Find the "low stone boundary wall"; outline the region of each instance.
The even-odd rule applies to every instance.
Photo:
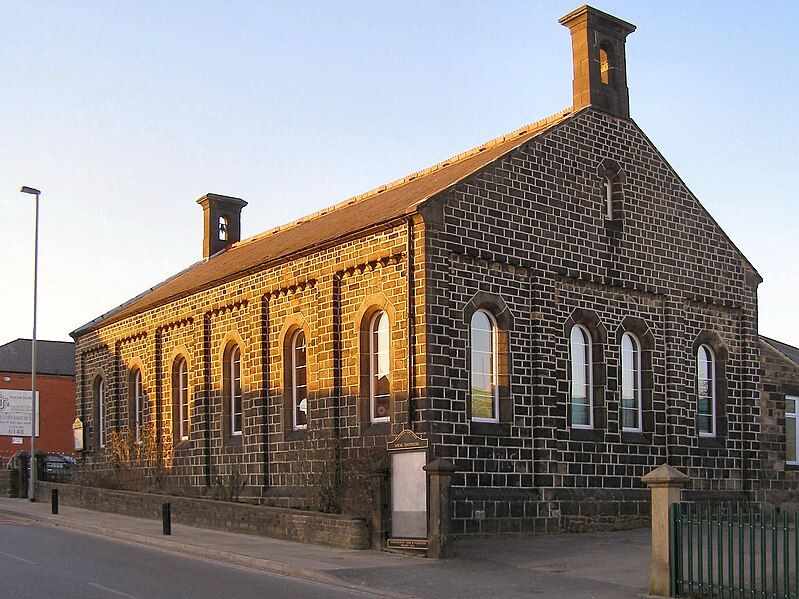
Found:
[[[60,505],[70,506],[143,518],[160,520],[162,503],[171,503],[172,523],[199,527],[351,549],[367,549],[369,545],[368,528],[365,521],[337,515],[202,499],[112,490],[57,483],[37,482],[37,502],[50,502],[52,488],[58,488]]]

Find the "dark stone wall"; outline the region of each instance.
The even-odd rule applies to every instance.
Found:
[[[388,438],[409,427],[430,440],[431,455],[454,460],[454,533],[491,534],[636,526],[645,522],[650,511],[640,477],[666,461],[691,476],[694,492],[745,494],[759,489],[760,431],[756,274],[634,122],[588,108],[424,205],[413,226],[404,221],[237,278],[81,336],[77,341],[77,407],[92,440],[96,438],[91,380],[101,374],[108,382],[106,426],[122,430],[129,425],[128,377],[133,368],[142,368],[147,402],[145,419],[156,427],[161,450],[180,483],[199,488],[238,471],[243,475],[247,493],[281,506],[307,506],[377,463]],[[470,421],[468,316],[481,306],[494,310],[503,329],[499,425]],[[378,306],[390,315],[392,344],[392,422],[372,427],[365,419],[361,322]],[[578,322],[589,326],[594,343],[594,429],[582,431],[569,427],[569,327]],[[620,336],[632,329],[645,341],[643,432],[632,435],[621,430],[619,400]],[[310,425],[307,433],[296,433],[287,426],[284,343],[292,327],[304,328],[308,342]],[[718,436],[699,439],[696,420],[695,353],[699,342],[713,345],[720,358]],[[226,437],[222,372],[224,349],[233,340],[242,346],[245,431],[238,440]],[[173,446],[171,369],[177,356],[187,357],[192,401],[191,438]],[[614,220],[604,218],[603,174],[610,164],[622,169],[613,192]],[[83,461],[102,463],[106,456],[92,443]],[[409,356],[414,365],[412,391],[408,381]]]
[[[455,460],[456,530],[462,534],[550,530],[554,518],[561,528],[589,528],[597,524],[623,526],[646,522],[649,510],[640,477],[666,461],[691,476],[694,488],[724,492],[751,490],[757,478],[758,374],[756,335],[756,274],[634,123],[589,108],[455,188],[440,204],[444,225],[428,233],[427,291],[431,317],[428,350],[432,441],[439,455]],[[500,296],[514,317],[509,335],[511,410],[491,429],[468,419],[468,323],[463,314],[478,293]],[[644,374],[644,429],[641,435],[621,432],[619,401],[619,340],[632,321],[651,341]],[[594,338],[594,430],[572,429],[568,423],[569,365],[568,331],[575,322],[588,323]],[[709,335],[726,359],[719,388],[718,438],[700,440],[696,428],[695,344]],[[611,159],[623,169],[624,183],[614,196],[621,219],[605,220],[601,167]]]

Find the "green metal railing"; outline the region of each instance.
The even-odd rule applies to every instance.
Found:
[[[743,598],[752,599],[799,599],[799,510],[766,510],[755,504],[731,504],[708,506],[686,503],[674,503],[670,508],[671,589],[674,596]]]

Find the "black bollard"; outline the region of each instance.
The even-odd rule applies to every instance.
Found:
[[[170,503],[163,503],[162,506],[163,533],[163,535],[171,535],[171,508]]]
[[[52,514],[59,514],[58,495],[58,489],[54,488],[51,492],[51,510]]]

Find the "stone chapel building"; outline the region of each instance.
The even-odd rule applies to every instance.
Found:
[[[216,477],[242,471],[247,493],[265,503],[306,506],[328,480],[346,481],[381,459],[388,441],[407,428],[428,441],[428,456],[448,458],[455,464],[452,527],[457,534],[545,531],[640,524],[648,515],[648,491],[639,479],[664,461],[690,475],[692,494],[763,498],[765,486],[796,491],[785,451],[786,404],[775,388],[768,422],[773,482],[763,483],[760,342],[757,329],[758,274],[630,116],[624,42],[635,26],[585,5],[559,20],[571,32],[574,73],[572,107],[433,166],[301,219],[241,241],[242,199],[214,194],[203,195],[203,260],[76,330],[77,412],[86,427],[85,463],[102,462],[109,431],[153,425],[176,480],[201,489]]]

